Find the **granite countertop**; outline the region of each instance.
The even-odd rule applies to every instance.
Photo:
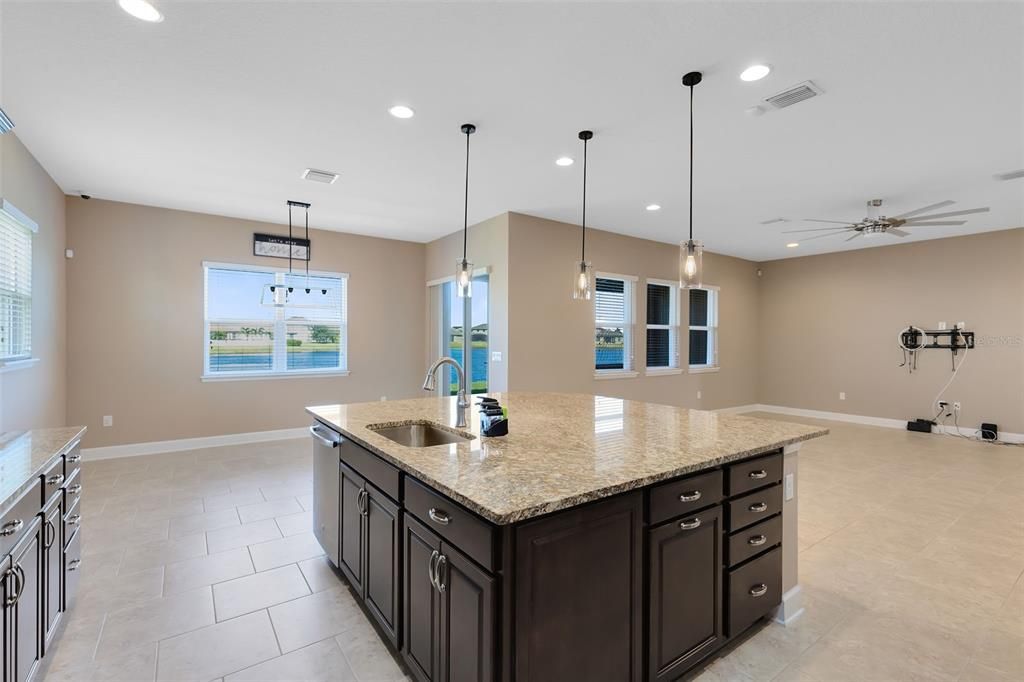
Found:
[[[85,426],[71,426],[7,433],[0,435],[0,515],[4,514],[17,499],[48,466],[52,465],[70,443],[78,439],[87,431]]]
[[[409,474],[496,524],[509,524],[671,478],[828,434],[827,428],[584,394],[512,392],[489,394],[509,409],[509,436],[481,439],[476,395],[467,418],[468,428],[455,429],[455,398],[435,398],[307,407],[308,412]],[[472,441],[421,448],[405,447],[369,429],[368,425],[394,425],[427,420],[473,435]]]

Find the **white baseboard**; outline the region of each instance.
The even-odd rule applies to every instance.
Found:
[[[720,409],[716,412],[731,414],[738,414],[750,412],[765,412],[868,425],[906,430],[907,420],[808,409],[764,404],[750,404]],[[1009,443],[1024,443],[1024,434],[1000,431],[999,440]],[[957,429],[953,426],[936,425],[933,429],[933,433],[957,434]],[[960,433],[966,436],[975,435],[976,429],[961,426]]]
[[[308,435],[308,427],[295,428],[181,439],[89,448],[83,448],[81,452],[84,460],[89,461],[183,451],[222,446],[263,442],[299,438]]]
[[[805,610],[803,606],[803,597],[801,587],[799,583],[782,595],[782,602],[776,609],[774,613],[774,618],[775,622],[788,626],[801,616]]]

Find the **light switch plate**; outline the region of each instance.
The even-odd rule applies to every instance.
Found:
[[[846,398],[846,393],[844,392],[839,392],[839,399],[841,400],[845,400]]]
[[[107,416],[103,416],[103,426],[106,427],[111,427],[113,419],[111,415],[105,415]]]
[[[702,392],[703,391],[699,390],[697,392],[697,399],[701,399],[702,397]]]
[[[791,473],[785,476],[785,482],[784,499],[788,501],[794,498],[795,494],[795,475]]]
[[[491,362],[502,362],[502,351],[492,351],[491,356]]]
[[[946,330],[946,323],[945,321],[942,321],[938,322],[938,330]]]

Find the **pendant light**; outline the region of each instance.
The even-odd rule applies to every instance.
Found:
[[[461,131],[466,137],[466,157],[464,213],[463,255],[461,260],[457,262],[455,279],[457,295],[460,298],[470,298],[472,293],[473,264],[467,258],[468,226],[468,199],[470,144],[470,135],[476,131],[476,125],[466,123],[461,126]]]
[[[334,305],[328,298],[331,294],[331,290],[323,287],[311,287],[309,280],[310,243],[309,238],[309,209],[311,204],[304,202],[287,200],[289,229],[288,240],[288,271],[285,285],[275,284],[265,284],[262,289],[260,301],[261,305],[268,307],[282,307],[287,306],[297,308],[330,308]],[[316,291],[321,295],[320,301],[316,297],[296,299],[292,295],[297,293],[293,282],[286,281],[294,275],[292,266],[294,246],[293,237],[293,208],[304,208],[305,226],[306,257],[305,270],[306,287],[298,287],[309,297]]]
[[[583,141],[584,148],[583,155],[583,197],[581,231],[581,259],[574,266],[573,300],[591,300],[593,277],[592,264],[586,261],[585,243],[586,231],[586,196],[587,174],[587,143],[593,136],[593,131],[585,130],[578,133],[579,139]]]
[[[693,136],[693,99],[694,87],[702,81],[702,74],[698,72],[690,72],[682,77],[682,84],[690,89],[690,156],[689,189],[689,238],[680,244],[680,286],[686,288],[700,288],[702,277],[702,265],[703,243],[693,240],[693,153],[694,149]]]

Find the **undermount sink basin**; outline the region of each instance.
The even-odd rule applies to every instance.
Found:
[[[401,445],[409,447],[428,447],[432,446],[472,441],[472,437],[443,428],[433,423],[425,421],[395,426],[383,426],[368,425],[367,428]]]

